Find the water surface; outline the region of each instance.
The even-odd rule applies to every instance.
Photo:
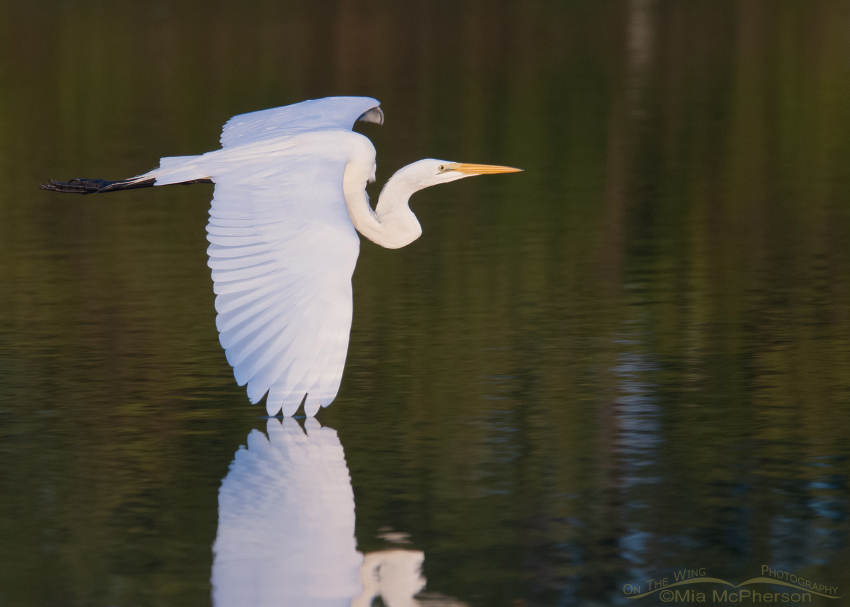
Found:
[[[847,592],[850,390],[850,6],[829,1],[665,2],[659,0],[408,4],[387,2],[208,3],[4,2],[0,36],[0,522],[0,605],[208,605],[229,515],[228,486],[273,497],[260,515],[283,546],[271,559],[342,550],[340,569],[328,564],[324,581],[342,601],[394,605],[415,593],[420,605],[516,606],[651,603],[658,598],[628,600],[622,588],[689,568],[738,584],[771,566]],[[354,278],[355,308],[348,362],[338,398],[306,431],[263,419],[235,383],[216,336],[204,230],[211,186],[128,191],[107,196],[63,197],[34,188],[48,178],[121,178],[150,170],[160,157],[214,150],[222,123],[233,114],[334,94],[370,95],[381,100],[387,123],[356,127],[377,145],[379,184],[401,165],[426,157],[524,167],[522,174],[470,179],[420,192],[412,200],[425,234],[408,248],[389,252],[364,241]],[[296,466],[286,458],[264,469],[265,483],[240,474],[240,454],[274,443],[279,431],[294,441],[332,439],[339,492],[318,504],[344,521],[330,540],[284,533],[313,494],[283,482]],[[363,587],[351,563],[398,572],[396,589]]]

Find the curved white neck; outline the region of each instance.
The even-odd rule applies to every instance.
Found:
[[[365,185],[369,176],[350,163],[345,173],[343,186],[345,199],[349,214],[355,229],[368,239],[383,247],[394,249],[404,247],[418,238],[422,232],[420,224],[408,205],[409,197],[423,186],[404,179],[404,167],[395,173],[386,184],[379,197],[378,203],[373,211],[365,190]]]

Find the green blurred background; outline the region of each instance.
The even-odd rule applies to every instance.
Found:
[[[395,169],[422,157],[522,166],[523,174],[469,180],[416,194],[412,202],[425,234],[408,248],[388,252],[364,240],[354,281],[355,309],[348,363],[338,399],[318,419],[339,432],[354,486],[359,550],[380,549],[385,526],[410,534],[413,548],[424,551],[428,587],[473,606],[624,604],[623,586],[687,567],[738,583],[771,565],[848,592],[850,400],[850,4],[838,0],[393,2],[386,0],[319,2],[0,1],[0,552],[0,605],[208,605],[218,488],[234,453],[265,412],[249,406],[218,345],[204,229],[212,186],[165,188],[83,198],[38,191],[47,178],[123,178],[153,169],[160,158],[217,149],[220,127],[231,115],[328,95],[369,95],[382,101],[386,124],[357,126],[378,148],[378,188]]]

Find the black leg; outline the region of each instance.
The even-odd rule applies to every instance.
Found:
[[[155,185],[155,179],[151,178],[146,180],[136,181],[131,180],[111,181],[96,179],[73,179],[68,182],[62,182],[51,180],[46,184],[41,184],[39,189],[64,193],[76,193],[80,194],[103,193],[120,190],[133,189],[147,187],[151,187]],[[187,185],[195,183],[212,183],[211,179],[200,179],[180,183],[183,185]]]
[[[150,187],[154,185],[155,179],[133,182],[128,180],[120,181],[110,181],[98,179],[73,179],[68,182],[62,182],[51,180],[46,184],[41,184],[39,187],[44,190],[66,193],[73,193],[84,194],[108,192],[123,189],[131,189],[145,187]]]

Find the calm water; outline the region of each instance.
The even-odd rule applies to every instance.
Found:
[[[631,601],[623,591],[687,568],[736,584],[761,575],[764,564],[850,595],[850,493],[850,4],[830,1],[665,2],[661,0],[406,4],[386,0],[282,3],[41,1],[21,4],[3,0],[0,30],[0,586],[0,606],[252,605],[278,593],[283,605],[440,606],[658,605],[660,594]],[[230,115],[332,94],[364,94],[381,99],[387,124],[357,127],[377,145],[380,184],[398,167],[424,156],[520,166],[526,173],[467,180],[421,192],[412,201],[425,235],[408,248],[389,252],[364,241],[354,281],[355,312],[348,360],[339,398],[314,421],[267,421],[236,385],[217,340],[204,230],[211,186],[132,191],[97,197],[53,196],[34,187],[48,178],[121,178],[150,170],[161,156],[199,153],[216,148],[221,125]],[[814,596],[812,604],[842,602]]]

